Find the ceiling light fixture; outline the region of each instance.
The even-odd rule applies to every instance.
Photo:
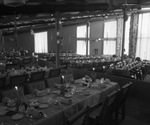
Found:
[[[4,5],[12,7],[17,7],[25,4],[25,0],[4,0]]]

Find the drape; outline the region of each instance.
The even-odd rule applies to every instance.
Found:
[[[117,21],[117,35],[116,48],[116,54],[117,56],[121,56],[122,44],[123,28],[123,18],[118,18]]]
[[[139,15],[137,14],[132,13],[131,16],[130,26],[129,41],[129,57],[133,57],[131,58],[135,57],[136,51],[137,40],[138,30],[138,25]]]
[[[142,13],[144,14],[140,14],[139,17],[139,24],[138,33],[137,46],[136,51],[137,49],[136,53],[136,57],[140,57],[142,59],[150,60],[150,20],[149,22],[150,18],[150,13]]]
[[[34,41],[35,53],[47,53],[48,52],[48,48],[47,37],[47,32],[41,32],[39,33],[35,33],[34,36]]]

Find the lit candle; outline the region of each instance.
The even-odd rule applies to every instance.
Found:
[[[18,92],[18,88],[19,87],[15,86],[16,91]]]
[[[64,76],[62,74],[62,84],[64,84]]]
[[[18,88],[19,87],[15,86],[17,97],[17,101],[19,101],[19,93]]]
[[[95,71],[95,68],[93,68],[93,71]]]

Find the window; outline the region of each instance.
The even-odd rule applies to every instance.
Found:
[[[138,32],[138,36],[136,50],[136,57],[140,57],[142,59],[150,60],[150,48],[149,50],[150,46],[150,26],[149,28],[150,24],[150,20],[149,22],[150,18],[150,13],[143,13],[145,14],[140,14],[139,17]]]
[[[80,55],[86,55],[87,43],[87,26],[85,25],[81,26],[78,26],[77,29],[77,49],[76,53]],[[88,54],[89,56],[90,48],[90,43],[88,40]],[[89,32],[88,33],[88,38],[89,36]],[[89,31],[89,27],[88,30]]]
[[[117,21],[108,21],[110,22],[105,22],[104,25],[104,37],[103,50],[103,54],[106,55],[111,55],[116,54],[116,39],[117,25]]]
[[[47,53],[48,51],[48,47],[47,36],[47,32],[40,32],[38,33],[34,33],[34,45],[35,53]]]

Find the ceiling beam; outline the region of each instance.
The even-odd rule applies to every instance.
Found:
[[[9,7],[4,5],[0,5],[0,16],[10,15],[14,15],[14,13],[17,14],[30,14],[47,13],[54,13],[58,11],[63,12],[71,12],[86,11],[103,10],[107,10],[109,6],[108,4],[60,4],[54,5],[43,4],[39,5],[26,5],[18,7]]]

